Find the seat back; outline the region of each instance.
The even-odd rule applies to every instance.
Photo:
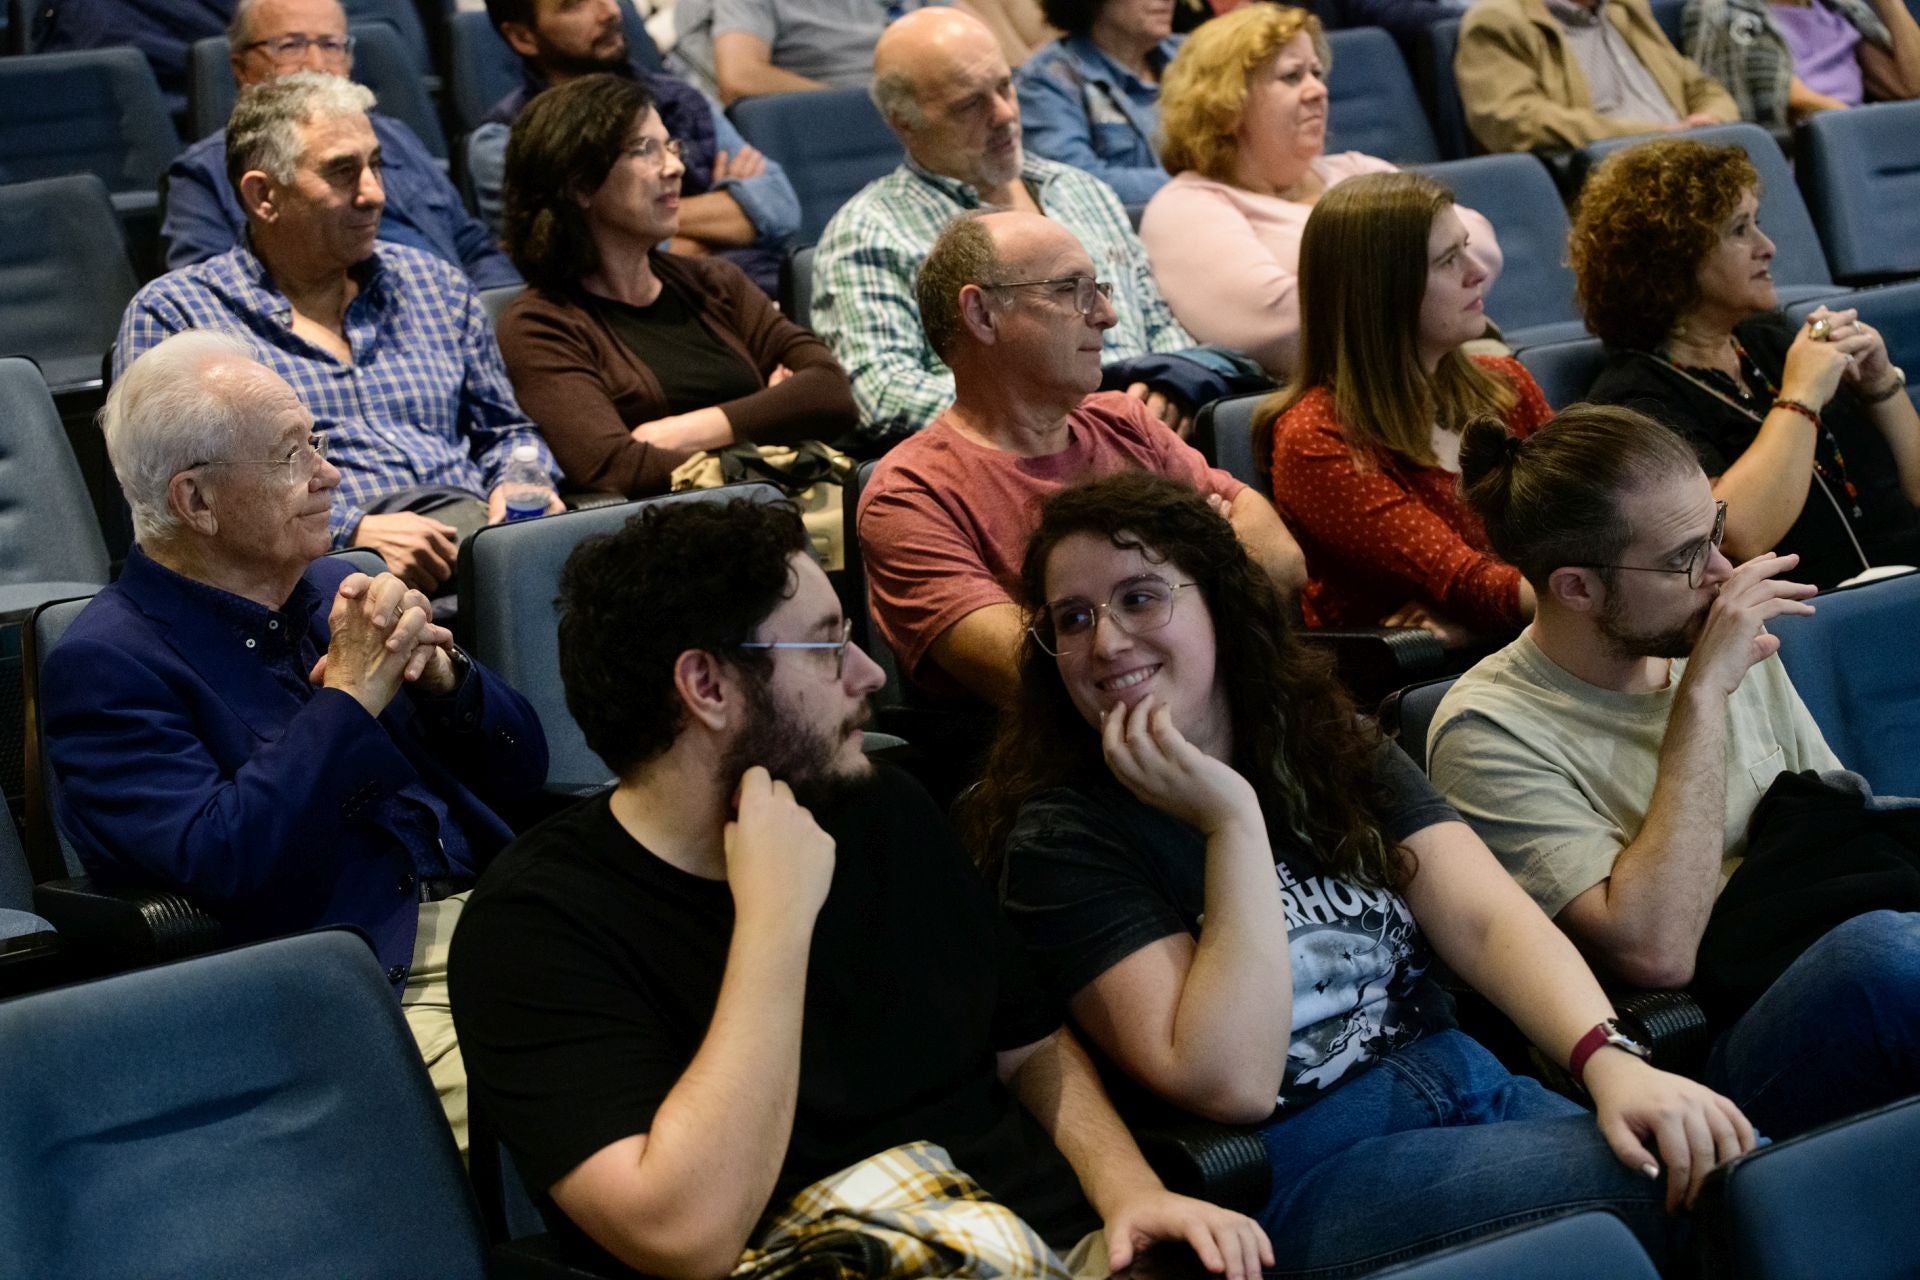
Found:
[[[1813,286],[1833,284],[1833,276],[1810,215],[1781,148],[1766,131],[1748,122],[1687,130],[1684,137],[1711,145],[1737,145],[1746,151],[1761,179],[1759,221],[1777,248],[1770,267],[1778,286]],[[1600,140],[1582,149],[1583,170],[1588,172],[1606,156],[1649,139],[1643,136]]]
[[[1800,184],[1835,276],[1848,282],[1920,273],[1920,101],[1871,104],[1854,110],[1816,113],[1800,127],[1797,153]]]
[[[801,243],[817,241],[832,215],[865,185],[895,169],[904,157],[904,149],[862,87],[813,92],[768,95],[741,100],[729,110],[732,118],[745,140],[784,166],[801,202],[802,219],[796,238]]]
[[[1393,38],[1380,28],[1363,27],[1326,33],[1331,54],[1326,150],[1329,154],[1353,150],[1403,165],[1432,163],[1441,160],[1439,147],[1416,92],[1409,70]]]
[[[1893,363],[1907,372],[1910,398],[1915,396],[1915,380],[1920,378],[1920,281],[1910,281],[1854,291],[1832,290],[1829,296],[1814,298],[1786,307],[1785,313],[1797,323],[1803,322],[1812,311],[1823,304],[1834,309],[1857,307],[1863,319],[1881,332]]]
[[[380,24],[392,33],[392,48],[404,58],[413,75],[415,84],[425,92],[421,77],[436,78],[426,31],[413,0],[343,0],[343,6],[358,46],[362,43],[365,28]],[[365,49],[356,47],[356,72]],[[395,114],[390,106],[383,109]]]
[[[377,110],[403,122],[418,136],[431,154],[444,159],[450,152],[432,100],[399,34],[386,21],[352,25],[350,29],[356,44],[351,78],[375,92]],[[188,118],[197,139],[224,128],[238,96],[230,65],[227,39],[217,36],[194,41],[189,53]]]
[[[743,499],[765,503],[782,500],[779,490],[770,485],[752,484],[674,494],[637,502],[596,507],[478,530],[461,549],[459,559],[460,626],[472,655],[501,675],[531,702],[547,735],[549,788],[594,788],[613,782],[612,773],[591,749],[568,711],[559,670],[556,599],[562,566],[577,545],[589,536],[615,532],[644,507],[667,503]]]
[[[1920,669],[1909,648],[1914,618],[1920,615],[1920,573],[1911,573],[1818,595],[1812,616],[1784,615],[1768,622],[1768,629],[1780,639],[1780,660],[1840,761],[1867,778],[1879,795],[1920,796]]]
[[[491,322],[497,326],[501,316],[508,305],[523,292],[526,287],[522,284],[495,286],[480,290],[479,294],[482,305]]]
[[[31,614],[23,632],[22,672],[25,707],[25,756],[26,830],[29,860],[36,881],[82,875],[86,872],[73,846],[54,821],[59,786],[46,754],[43,716],[38,689],[45,660],[70,625],[90,601],[91,595],[43,604]]]
[[[1473,155],[1478,149],[1468,126],[1454,71],[1454,60],[1458,45],[1461,20],[1457,17],[1431,23],[1416,46],[1426,61],[1422,79],[1429,96],[1429,107],[1437,139],[1443,153],[1450,158],[1463,158]]]
[[[1427,764],[1428,738],[1439,704],[1458,677],[1447,676],[1411,685],[1390,694],[1383,704],[1380,717],[1384,729],[1423,771]]]
[[[1597,337],[1533,347],[1521,351],[1517,357],[1539,384],[1550,405],[1557,411],[1584,399],[1605,362],[1604,346]]]
[[[122,315],[135,290],[135,280],[108,191],[98,176],[83,174],[0,186],[0,355],[27,355],[37,363],[48,387],[55,391],[99,385],[104,352],[113,344]],[[0,85],[0,98],[9,90]]]
[[[904,705],[907,699],[906,688],[897,659],[890,647],[881,637],[873,620],[862,551],[858,536],[858,510],[860,497],[878,464],[877,460],[863,462],[856,468],[850,481],[843,486],[845,543],[847,547],[846,587],[841,606],[854,621],[853,639],[880,667],[886,680],[873,699],[877,707],[894,707]]]
[[[74,174],[93,174],[112,192],[152,191],[181,145],[150,65],[139,51],[123,47],[14,57],[0,60],[0,184]]]
[[[102,586],[108,581],[108,556],[83,479],[40,371],[30,360],[0,357],[0,600],[6,600],[6,588],[18,584],[56,584],[66,596]]]
[[[1218,399],[1203,407],[1196,419],[1193,437],[1194,446],[1215,466],[1268,496],[1272,493],[1271,475],[1256,462],[1253,435],[1253,421],[1257,408],[1272,392],[1258,392]]]
[[[1493,225],[1505,263],[1486,299],[1486,314],[1509,334],[1533,327],[1579,321],[1573,273],[1565,261],[1570,227],[1560,193],[1545,165],[1532,154],[1500,154],[1423,166],[1424,172],[1453,191],[1460,204],[1484,214]]]
[[[173,1278],[285,1274],[482,1276],[487,1268],[484,1237],[450,1132],[392,991],[365,941],[346,931],[325,930],[0,1002],[0,1205],[0,1253],[12,1274]]]
[[[1687,0],[1650,0],[1652,15],[1669,42],[1678,50],[1684,50],[1683,19]]]
[[[810,328],[810,314],[813,291],[813,264],[817,245],[808,244],[789,250],[782,260],[778,283],[779,303],[781,311],[795,324]]]
[[[1747,1280],[1786,1280],[1790,1277],[1845,1276],[1852,1280],[1888,1280],[1911,1276],[1920,1251],[1920,1217],[1912,1212],[1910,1189],[1920,1182],[1920,1099],[1909,1099],[1757,1150],[1717,1171],[1702,1198],[1711,1258],[1725,1262],[1709,1273],[1735,1275]]]
[[[1592,1210],[1514,1229],[1374,1274],[1377,1280],[1532,1280],[1551,1275],[1558,1280],[1655,1280],[1659,1272],[1624,1221],[1608,1212]]]
[[[483,122],[493,105],[523,83],[520,58],[495,30],[484,9],[460,9],[448,14],[449,94],[456,125],[463,131],[470,131]]]

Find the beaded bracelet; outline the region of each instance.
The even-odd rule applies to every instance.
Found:
[[[1803,416],[1811,422],[1817,430],[1825,430],[1821,415],[1812,407],[1798,400],[1787,398],[1776,398],[1773,403],[1773,408],[1784,408]]]

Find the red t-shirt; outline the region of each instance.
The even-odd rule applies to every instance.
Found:
[[[1317,386],[1276,422],[1272,471],[1275,503],[1305,554],[1309,578],[1301,597],[1304,616],[1311,627],[1372,627],[1413,600],[1434,607],[1454,621],[1479,631],[1515,631],[1523,622],[1518,610],[1519,571],[1491,554],[1481,522],[1459,495],[1459,475],[1439,467],[1419,466],[1395,454],[1358,461],[1335,415],[1331,389]],[[1526,437],[1554,416],[1542,392],[1523,366],[1509,357],[1473,357],[1483,369],[1505,379],[1519,395],[1504,421],[1512,434]]]
[[[1246,485],[1209,466],[1200,454],[1147,412],[1139,401],[1116,391],[1091,395],[1069,415],[1067,448],[1045,457],[1022,457],[978,444],[953,427],[945,414],[885,455],[863,491],[857,515],[857,531],[869,583],[870,607],[881,636],[899,658],[903,671],[923,681],[922,662],[934,640],[970,612],[1010,600],[1043,499],[1066,487],[1132,467],[1186,480],[1198,490],[1232,500]]]

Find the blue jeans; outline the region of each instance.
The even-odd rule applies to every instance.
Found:
[[[1920,1092],[1920,914],[1877,910],[1836,926],[1806,950],[1716,1042],[1705,1076],[1706,1084],[1736,1101],[1759,1131],[1776,1140]]]
[[[1591,1113],[1528,1078],[1514,1076],[1473,1039],[1458,1031],[1445,1031],[1417,1041],[1303,1110],[1270,1124],[1264,1132],[1273,1174],[1273,1194],[1260,1218],[1272,1241],[1277,1265],[1267,1276],[1330,1278],[1354,1275],[1509,1227],[1582,1209],[1609,1209],[1625,1220],[1657,1263],[1673,1255],[1679,1222],[1663,1211],[1664,1181],[1649,1180],[1623,1167],[1608,1147]]]

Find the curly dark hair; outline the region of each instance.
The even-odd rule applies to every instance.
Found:
[[[1651,351],[1664,343],[1679,320],[1699,302],[1697,268],[1719,241],[1723,227],[1747,192],[1760,193],[1759,173],[1739,146],[1714,146],[1683,138],[1653,140],[1620,150],[1604,160],[1587,180],[1578,200],[1569,245],[1578,299],[1589,328],[1611,347]]]
[[[1195,490],[1174,480],[1128,470],[1062,491],[1047,500],[1024,559],[1020,587],[1023,605],[1033,614],[1044,605],[1047,563],[1054,549],[1070,535],[1091,534],[1173,565],[1197,584],[1213,619],[1218,643],[1216,670],[1224,681],[1233,728],[1233,766],[1254,786],[1275,849],[1305,845],[1319,870],[1350,882],[1398,890],[1412,877],[1414,855],[1385,836],[1375,816],[1385,799],[1374,779],[1374,759],[1381,740],[1334,678],[1330,658],[1300,641],[1269,575],[1249,558],[1230,525]],[[990,877],[997,875],[1007,838],[1024,804],[1050,788],[1107,775],[1099,738],[1072,702],[1053,659],[1028,631],[1019,650],[1020,687],[1015,701],[1003,714],[983,782],[962,815],[976,857]]]
[[[768,653],[739,647],[797,586],[789,559],[810,545],[800,515],[788,504],[697,499],[648,504],[617,532],[586,539],[570,555],[562,571],[558,600],[560,668],[568,708],[591,747],[621,779],[671,747],[683,726],[683,709],[675,690],[673,668],[682,652],[701,649],[764,677],[772,670]]]
[[[656,105],[646,85],[625,76],[602,72],[572,81],[534,96],[513,125],[506,152],[503,185],[503,241],[515,265],[530,284],[551,292],[571,289],[600,265],[582,201],[599,189],[624,150],[632,127]]]
[[[1040,7],[1043,18],[1050,25],[1061,30],[1065,35],[1084,35],[1090,32],[1099,13],[1109,0],[1041,0]]]

